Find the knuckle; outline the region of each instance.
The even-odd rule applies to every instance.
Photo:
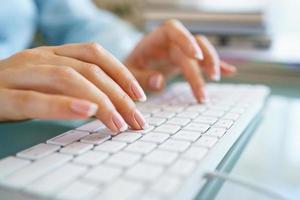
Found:
[[[89,43],[84,44],[84,45],[87,50],[87,51],[91,52],[91,53],[100,51],[102,48],[103,47],[96,42],[91,42]]]
[[[131,113],[134,109],[135,111],[135,104],[129,96],[124,92],[121,95],[120,93],[119,100],[119,105],[122,105],[120,106],[119,106],[118,110],[120,110],[120,112],[125,113]]]
[[[132,76],[131,78],[130,73],[128,69],[124,67],[120,67],[114,72],[116,73],[116,77],[121,77],[119,78],[123,77],[121,78],[126,81],[128,84],[132,81]]]
[[[88,64],[84,67],[84,71],[88,74],[91,75],[98,74],[103,71],[96,65],[92,64]]]
[[[37,55],[38,57],[38,54],[35,50],[31,49],[27,49],[29,50],[25,50],[20,52],[14,55],[17,57],[21,59],[31,59],[36,57]]]
[[[70,67],[54,67],[56,68],[52,68],[51,77],[52,77],[54,81],[53,82],[58,88],[63,89],[71,84],[72,80],[74,80],[75,77],[77,72],[72,68]]]
[[[69,67],[56,67],[58,68],[54,68],[52,69],[54,74],[59,78],[70,78],[74,77],[76,72],[73,68]]]

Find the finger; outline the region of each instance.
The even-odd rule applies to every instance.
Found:
[[[208,76],[211,80],[218,81],[220,80],[220,59],[216,50],[208,40],[206,37],[198,35],[198,36],[195,37],[197,42],[202,50],[203,52],[204,58],[200,63]]]
[[[96,112],[98,108],[96,104],[88,101],[75,98],[58,95],[52,95],[31,91],[20,90],[6,89],[0,89],[0,100],[1,104],[0,111],[0,120],[18,120],[31,118],[46,119],[84,119],[93,116]]]
[[[23,68],[20,70],[10,71],[6,74],[0,74],[0,80],[1,84],[8,88],[18,89],[35,90],[42,92],[60,94],[88,100],[92,102],[97,104],[98,108],[96,115],[107,127],[116,132],[121,130],[125,130],[127,126],[124,120],[121,116],[117,111],[112,103],[108,97],[98,88],[93,84],[72,68],[63,66],[58,66],[45,65],[41,66]]]
[[[159,72],[155,70],[146,69],[142,69],[132,68],[131,71],[137,79],[145,91],[153,92],[157,92],[162,90],[165,86],[165,79],[163,75]]]
[[[85,44],[70,44],[57,47],[54,50],[55,54],[62,56],[74,58],[86,62],[94,64],[100,67],[116,82],[117,82],[130,97],[135,100],[144,101],[146,100],[146,96],[144,92],[134,77],[124,65],[114,57],[106,50],[96,43],[87,43]]]
[[[192,34],[184,27],[182,23],[177,20],[169,20],[164,24],[163,29],[163,30],[167,36],[171,41],[178,45],[182,52],[191,58],[195,58],[201,60],[203,59],[203,54],[196,41]]]
[[[206,93],[204,87],[204,82],[200,74],[200,69],[196,60],[188,58],[185,55],[181,50],[181,49],[174,45],[172,48],[173,48],[173,50],[171,54],[171,59],[180,66],[182,67],[183,72],[184,76],[189,83],[192,89],[194,95],[198,102],[203,103],[206,101]]]
[[[135,104],[132,100],[122,88],[113,80],[100,68],[94,64],[88,63],[78,60],[72,58],[59,56],[52,57],[55,62],[62,64],[70,66],[82,75],[96,86],[107,95],[118,111],[123,117],[130,126],[135,129],[143,129],[147,126],[144,118],[141,114],[136,108]]]
[[[203,56],[202,52],[193,36],[179,21],[175,20],[167,20],[163,25],[147,35],[139,44],[135,50],[138,54],[142,53],[146,55],[151,55],[155,53],[155,49],[165,48],[169,47],[170,43],[176,44],[188,57],[197,59],[202,60]]]
[[[236,67],[227,63],[223,61],[221,61],[221,72],[223,75],[227,75],[228,77],[228,75],[232,75],[236,73]]]

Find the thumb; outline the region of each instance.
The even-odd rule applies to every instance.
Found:
[[[130,70],[133,74],[144,90],[150,92],[156,92],[160,91],[164,88],[165,84],[165,79],[163,75],[158,71],[150,69],[138,69],[134,68]]]

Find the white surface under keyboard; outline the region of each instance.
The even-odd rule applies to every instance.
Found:
[[[187,84],[176,84],[166,92],[149,98],[147,102],[136,105],[145,116],[150,126],[147,130],[128,130],[116,136],[111,136],[109,130],[98,120],[90,122],[74,130],[69,131],[49,140],[45,143],[39,144],[21,152],[15,157],[11,156],[0,161],[0,185],[20,189],[35,194],[56,199],[148,199],[171,199],[179,190],[185,186],[185,180],[193,175],[199,166],[206,164],[205,159],[221,145],[222,154],[226,153],[234,142],[234,140],[227,146],[224,138],[229,141],[232,127],[239,124],[239,120],[257,103],[262,103],[269,92],[262,86],[234,85],[208,85],[207,88],[210,99],[209,103],[202,105],[196,104]],[[243,130],[239,130],[237,134],[241,134]],[[221,160],[222,156],[214,160]]]

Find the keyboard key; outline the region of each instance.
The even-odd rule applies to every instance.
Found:
[[[90,170],[84,177],[86,180],[91,181],[97,184],[101,184],[101,183],[105,184],[110,182],[117,178],[122,173],[122,169],[116,167],[104,165],[100,165]]]
[[[137,141],[132,144],[128,145],[126,149],[125,147],[125,151],[129,151],[134,153],[145,154],[149,153],[150,152],[155,148],[156,148],[157,145],[152,143],[145,142],[139,141]]]
[[[139,163],[127,171],[126,176],[127,177],[131,179],[145,181],[149,182],[150,181],[155,181],[160,175],[163,171],[163,167],[146,163]]]
[[[86,172],[87,168],[82,166],[77,165],[70,163],[68,163],[59,168],[34,182],[29,185],[24,189],[31,192],[35,192],[44,195],[50,195],[59,190],[63,188],[76,179],[81,175]]]
[[[218,110],[214,110],[210,109],[212,110],[208,110],[203,113],[203,116],[220,117],[222,117],[224,115],[224,111]]]
[[[177,113],[177,117],[185,118],[194,119],[195,118],[200,114],[196,112],[189,112],[185,111],[183,112],[182,112],[178,114]]]
[[[170,169],[170,173],[172,173],[181,176],[187,176],[191,174],[196,167],[196,166],[195,162],[189,160],[181,159],[180,159],[173,164]]]
[[[175,112],[161,111],[162,112],[158,112],[153,115],[153,117],[163,118],[167,118],[168,119],[173,117],[177,114]]]
[[[165,150],[178,152],[182,152],[186,150],[190,145],[190,143],[185,141],[181,141],[170,139],[168,140],[164,143],[159,146],[160,149]]]
[[[89,133],[94,132],[95,132],[100,129],[105,127],[103,123],[102,122],[98,120],[94,120],[94,121],[88,123],[81,126],[75,129],[77,130],[91,132]]]
[[[105,160],[108,156],[108,154],[103,152],[97,151],[89,151],[75,158],[73,161],[76,163],[84,165],[90,165],[90,166],[99,164],[100,163]]]
[[[188,124],[191,120],[187,118],[182,118],[176,117],[174,118],[173,118],[167,121],[167,124],[171,124],[175,125],[184,126]]]
[[[194,112],[201,113],[205,111],[206,109],[207,111],[207,107],[203,105],[191,105],[193,106],[189,106],[186,110],[187,112],[191,111],[189,112]]]
[[[230,110],[231,113],[243,114],[245,111],[245,110],[246,109],[237,107]]]
[[[88,135],[82,139],[81,138],[81,142],[91,144],[98,145],[110,139],[111,137],[111,135],[107,134],[97,133],[93,133],[89,135]]]
[[[149,117],[151,118],[147,118],[147,120],[146,120],[148,124],[152,125],[153,126],[158,126],[162,124],[167,120],[163,118],[153,117]]]
[[[158,194],[153,192],[149,192],[147,193],[143,193],[141,197],[140,196],[139,200],[162,200],[162,197]]]
[[[193,122],[202,123],[211,125],[215,123],[216,122],[218,118],[214,117],[203,116],[199,116],[193,120]]]
[[[21,159],[11,156],[9,157],[7,157],[1,160],[0,161],[0,180],[4,177],[11,174],[12,173],[30,164],[31,162],[28,160]]]
[[[93,145],[79,142],[75,142],[75,143],[70,144],[61,149],[60,150],[61,153],[71,154],[74,155],[78,155],[84,153],[89,150],[93,148]]]
[[[65,146],[79,140],[84,137],[88,135],[89,135],[89,133],[85,131],[72,130],[57,136],[47,141],[48,144],[52,144],[56,145]]]
[[[236,113],[228,113],[224,115],[222,119],[227,119],[236,121],[239,117],[240,115]]]
[[[213,126],[216,127],[220,127],[228,129],[233,125],[234,121],[232,120],[225,120],[221,119]]]
[[[71,159],[72,159],[72,156],[56,153],[54,153],[49,156],[36,161],[31,164],[24,167],[12,174],[4,178],[3,181],[4,185],[8,185],[12,187],[22,187],[28,184],[33,181],[37,178],[57,168],[65,163]]]
[[[204,147],[211,148],[217,143],[218,139],[219,138],[208,136],[203,135],[195,144],[196,145],[202,146]]]
[[[60,148],[59,146],[42,143],[37,145],[36,145],[30,148],[25,150],[18,153],[17,154],[18,157],[28,159],[35,160],[40,159],[51,154],[56,151]]]
[[[150,132],[156,127],[148,125],[145,129],[139,130],[129,130],[125,132],[138,133],[145,134]]]
[[[177,153],[171,152],[160,150],[153,150],[149,155],[145,156],[144,160],[151,163],[163,165],[168,165],[174,162],[178,155]]]
[[[127,167],[131,166],[137,162],[141,157],[139,154],[136,154],[124,152],[120,152],[113,155],[107,160],[107,164],[110,164],[122,167]]]
[[[179,113],[180,112],[183,110],[184,110],[185,107],[183,106],[173,105],[171,106],[164,106],[163,109],[164,111],[175,112]]]
[[[158,180],[151,189],[154,193],[158,193],[165,196],[169,196],[174,195],[174,194],[178,188],[181,182],[180,179],[173,176],[164,176]]]
[[[182,130],[178,132],[172,136],[173,139],[182,140],[193,142],[197,140],[201,135],[203,133],[199,132],[191,131]]]
[[[153,114],[161,111],[161,108],[157,106],[158,107],[152,106],[147,105],[142,107],[141,106],[140,111],[143,112],[152,113]]]
[[[185,152],[184,155],[185,158],[193,160],[198,161],[202,160],[205,156],[207,154],[208,150],[207,148],[197,147],[194,146],[192,147]]]
[[[172,125],[164,124],[158,127],[153,131],[157,132],[161,132],[164,133],[173,134],[180,130],[181,128],[181,127],[177,125]]]
[[[119,131],[113,131],[105,127],[102,128],[98,130],[97,129],[97,133],[107,135],[116,135],[120,133]]]
[[[223,135],[226,133],[226,129],[224,128],[215,128],[213,127],[209,129],[206,133],[207,136],[212,136],[220,138],[224,136]]]
[[[167,134],[155,132],[151,132],[153,133],[150,133],[146,135],[141,138],[141,141],[150,142],[154,143],[159,144],[163,142],[170,137],[169,136],[168,134]]]
[[[141,133],[125,132],[124,133],[120,133],[119,135],[113,137],[112,140],[115,141],[119,141],[129,143],[131,143],[137,140],[141,137],[142,137],[142,134]]]
[[[63,189],[61,193],[59,193],[57,197],[60,199],[75,200],[89,199],[93,197],[100,192],[99,188],[96,186],[79,180],[72,183],[67,187]]]
[[[143,189],[143,185],[140,183],[133,181],[121,179],[115,182],[103,191],[97,198],[97,199],[110,200],[123,200],[136,199],[137,196],[140,196]]]
[[[110,153],[114,153],[119,151],[124,148],[124,147],[128,145],[127,144],[123,142],[111,141],[107,141],[103,143],[97,146],[96,146],[94,150],[107,152]]]
[[[207,124],[195,123],[192,123],[188,124],[185,128],[184,126],[183,130],[194,131],[202,133],[206,132],[209,128],[210,126]]]

